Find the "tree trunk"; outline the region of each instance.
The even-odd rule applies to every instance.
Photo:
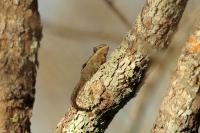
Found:
[[[200,125],[200,119],[199,121],[200,115],[200,24],[198,28],[198,29],[189,38],[184,49],[183,50],[178,62],[175,74],[173,76],[171,85],[168,93],[165,97],[160,107],[160,110],[159,115],[155,123],[152,133],[198,133],[198,129]]]
[[[41,30],[40,19],[39,14],[37,8],[37,0],[1,0],[0,3],[0,133],[26,133],[30,132],[30,118],[32,114],[32,109],[34,101],[35,87],[36,70],[38,62],[37,59],[37,55],[39,46],[39,42],[41,38]]]
[[[84,111],[78,110],[72,107],[68,111],[65,116],[58,125],[56,132],[59,133],[65,133],[63,132],[71,133],[80,132],[85,133],[89,132],[98,133],[104,132],[116,113],[132,98],[135,96],[139,88],[152,61],[151,57],[157,52],[167,47],[172,35],[176,28],[184,10],[187,0],[147,0],[145,5],[141,13],[138,17],[136,21],[135,26],[125,37],[122,42],[120,48],[116,49],[112,54],[109,60],[103,65],[100,68],[97,72],[85,85],[80,92],[77,98],[77,102],[81,107],[90,109],[88,111]]]

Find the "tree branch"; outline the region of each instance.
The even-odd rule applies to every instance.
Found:
[[[47,29],[49,33],[54,34],[52,35],[57,36],[65,38],[65,39],[68,38],[76,40],[80,40],[81,42],[81,39],[90,38],[98,39],[109,40],[109,39],[113,41],[115,43],[119,43],[121,41],[119,35],[116,34],[106,33],[98,31],[94,31],[84,30],[73,28],[69,26],[70,27],[66,27],[61,25],[55,25],[48,22],[43,21],[43,23],[46,27],[46,29]]]
[[[152,131],[154,133],[164,133],[168,132],[173,133],[184,133],[198,133],[198,129],[200,125],[199,116],[200,118],[200,24],[197,29],[194,33],[194,34],[189,37],[185,47],[183,50],[178,62],[175,74],[173,76],[171,86],[169,87],[169,91],[168,93],[163,100],[162,105],[161,103],[159,115],[155,123],[154,127]]]
[[[0,133],[27,133],[31,132],[30,129],[30,118],[32,114],[32,109],[34,101],[35,88],[36,68],[38,63],[37,59],[37,55],[39,46],[39,42],[41,38],[41,30],[40,19],[39,14],[37,8],[37,0],[23,0],[17,1],[9,0],[3,1],[1,0],[0,3]]]
[[[150,66],[152,60],[150,57],[155,53],[167,47],[173,32],[175,31],[179,21],[185,8],[187,0],[147,0],[145,5],[141,13],[136,20],[135,26],[127,35],[123,40],[121,44],[121,47],[115,50],[109,60],[103,65],[100,68],[94,76],[85,85],[80,92],[77,98],[77,102],[79,106],[85,108],[87,108],[91,111],[79,111],[72,107],[68,111],[63,119],[59,123],[56,131],[57,133],[72,132],[90,132],[99,133],[104,132],[116,113],[132,98],[135,96],[140,86],[142,81],[144,80],[145,74]]]
[[[119,12],[119,10],[114,4],[112,0],[104,0],[104,1],[108,6],[118,17],[124,24],[127,28],[131,28],[131,24],[128,20],[122,13],[120,10]]]

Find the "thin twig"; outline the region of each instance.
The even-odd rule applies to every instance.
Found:
[[[131,27],[131,24],[128,20],[122,13],[123,12],[119,11],[119,9],[115,6],[111,0],[104,0],[107,6],[108,4],[109,7],[118,17],[125,25],[128,29],[129,28]]]
[[[54,24],[50,22],[43,20],[43,24],[44,24],[49,33],[53,34],[54,36],[58,36],[62,38],[69,39],[80,40],[89,38],[93,38],[101,40],[110,40],[114,43],[116,43],[116,44],[120,42],[120,35],[116,34],[107,33],[98,31],[92,31],[83,29],[73,28],[69,26],[59,25]]]

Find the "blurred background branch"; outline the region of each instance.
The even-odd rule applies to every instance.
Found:
[[[101,31],[97,32],[99,31],[92,31],[92,30],[90,31],[86,29],[83,29],[73,28],[69,26],[69,27],[61,25],[57,25],[49,22],[47,21],[43,21],[43,25],[44,23],[46,27],[48,31],[48,32],[55,36],[61,37],[66,39],[67,38],[77,40],[87,39],[87,38],[103,40],[111,40],[115,43],[119,43],[120,41],[120,37],[122,37],[118,34],[112,33],[106,33]]]
[[[132,28],[131,27],[131,23],[120,10],[116,7],[114,2],[116,1],[113,0],[104,0],[104,1],[106,4],[110,9],[111,10],[114,12],[123,23],[127,28],[128,29]]]

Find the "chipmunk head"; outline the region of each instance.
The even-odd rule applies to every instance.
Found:
[[[104,47],[106,47],[107,49],[108,45],[106,44],[101,44],[93,48],[93,52],[95,53],[100,49]]]

